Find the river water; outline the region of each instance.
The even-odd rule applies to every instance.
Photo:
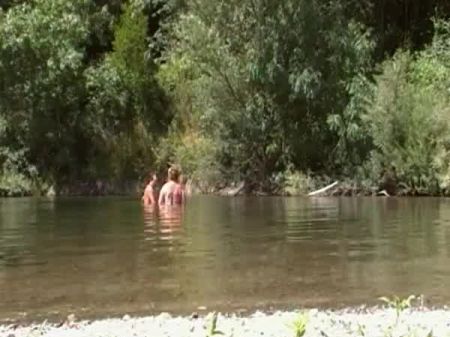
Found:
[[[183,209],[154,211],[143,207],[136,199],[120,198],[0,199],[0,320],[35,320],[64,317],[70,313],[86,318],[105,317],[127,314],[144,315],[167,311],[177,314],[188,314],[194,311],[211,310],[249,312],[259,309],[269,310],[305,307],[338,308],[349,305],[376,304],[378,296],[422,294],[429,305],[450,304],[450,199],[428,198],[315,198],[249,197],[227,198],[201,196],[192,198]]]

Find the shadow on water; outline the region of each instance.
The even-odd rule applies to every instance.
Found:
[[[395,294],[424,294],[431,304],[447,304],[450,300],[448,281],[450,273],[450,200],[434,198],[287,198],[273,197],[263,198],[241,197],[235,198],[193,197],[185,207],[159,209],[145,208],[136,200],[124,198],[6,199],[0,201],[0,320],[41,319],[45,317],[62,317],[72,312],[81,317],[100,317],[130,313],[148,314],[163,311],[190,313],[200,306],[227,311],[242,309],[312,307],[341,307],[346,305],[373,304],[377,296]]]

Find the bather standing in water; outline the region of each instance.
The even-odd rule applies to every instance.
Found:
[[[174,167],[170,167],[168,171],[168,180],[163,186],[160,192],[158,203],[160,206],[175,205],[181,205],[184,201],[184,196],[183,189],[179,183],[180,173],[178,169]]]
[[[175,204],[181,204],[185,203],[186,199],[186,194],[187,196],[186,190],[186,186],[187,180],[186,176],[182,175],[180,175],[178,181],[179,181],[175,189],[174,194],[174,200]]]
[[[158,198],[158,194],[156,186],[157,184],[157,174],[153,173],[146,187],[145,188],[144,193],[142,197],[142,200],[144,204],[144,206],[156,205],[156,202]]]

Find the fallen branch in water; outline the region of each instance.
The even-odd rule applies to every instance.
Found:
[[[385,190],[381,190],[383,191],[379,191],[377,194],[377,195],[382,196],[390,197],[389,193]]]
[[[236,196],[244,190],[245,186],[245,182],[241,182],[236,188],[229,191],[228,190],[228,195],[231,196]]]
[[[308,196],[315,196],[319,194],[323,193],[333,188],[338,185],[338,181],[335,181],[335,182],[325,187],[315,191],[309,193]]]
[[[219,191],[218,194],[224,196],[231,196],[233,197],[239,195],[245,188],[245,182],[242,182],[237,185],[238,186],[232,187],[227,187]]]

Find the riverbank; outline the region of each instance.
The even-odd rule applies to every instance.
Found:
[[[124,181],[116,182],[100,180],[94,180],[92,181],[79,181],[65,184],[61,184],[58,186],[46,183],[36,184],[30,184],[25,187],[3,187],[0,183],[0,197],[14,197],[37,196],[47,196],[51,197],[58,196],[137,196],[141,194],[145,186],[141,181]]]
[[[212,313],[204,317],[198,317],[196,313],[189,317],[173,317],[165,313],[155,316],[136,318],[125,316],[120,319],[106,319],[94,321],[76,321],[73,316],[63,323],[55,325],[44,323],[27,326],[0,326],[0,337],[26,337],[30,336],[61,337],[154,337],[162,336],[169,337],[201,337],[217,335],[247,337],[288,337],[359,336],[421,336],[447,337],[450,333],[450,309],[407,309],[399,313],[394,309],[369,308],[371,309],[349,309],[338,311],[327,311],[311,310],[300,312],[277,312],[268,314],[257,312],[247,317],[242,317],[235,315],[217,315],[217,321]]]
[[[232,197],[245,195],[250,196],[378,196],[400,196],[404,197],[421,196],[450,196],[450,191],[444,190],[431,192],[428,190],[409,187],[403,183],[393,183],[389,184],[381,183],[363,183],[344,178],[318,177],[308,176],[296,173],[279,182],[270,182],[258,184],[241,181],[229,183],[221,182],[208,183],[196,180],[189,180],[186,187],[190,195],[215,195]],[[143,192],[145,185],[142,181],[135,180],[123,181],[110,181],[97,179],[89,181],[77,181],[56,186],[49,184],[34,185],[27,189],[14,187],[8,188],[0,186],[0,197],[49,196],[132,196],[139,197]]]

